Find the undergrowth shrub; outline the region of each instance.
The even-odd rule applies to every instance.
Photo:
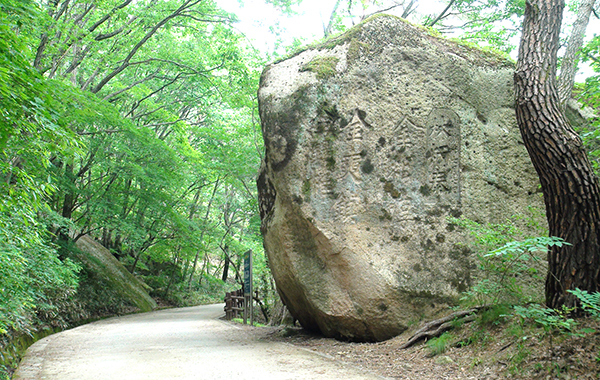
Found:
[[[515,315],[519,317],[524,321],[530,320],[543,329],[546,334],[550,334],[558,332],[565,333],[573,333],[578,323],[568,315],[574,310],[571,308],[564,307],[560,310],[544,307],[538,304],[534,304],[526,307],[517,305],[514,306]]]
[[[577,331],[578,324],[571,316],[572,309],[553,310],[540,305],[543,301],[547,262],[546,257],[549,248],[553,246],[562,246],[568,243],[558,237],[538,236],[529,236],[516,226],[515,220],[509,220],[503,224],[482,224],[463,218],[451,218],[450,222],[465,229],[471,236],[470,247],[477,255],[478,272],[476,272],[474,285],[462,294],[461,300],[464,306],[487,306],[480,310],[468,336],[459,342],[457,346],[466,346],[475,343],[486,345],[490,338],[489,329],[500,326],[512,340],[513,351],[507,353],[508,371],[514,375],[522,372],[522,364],[531,354],[528,342],[534,336],[541,340],[549,339],[551,348],[553,344],[553,335],[560,334],[579,336],[586,331]],[[573,292],[581,301],[582,308],[594,315],[600,315],[600,295],[590,295],[578,290]],[[439,353],[444,347],[443,340],[430,343],[430,351]],[[543,235],[547,232],[537,228],[539,235]],[[536,227],[535,223],[528,223],[528,227]]]
[[[510,315],[511,309],[509,305],[505,304],[500,304],[496,305],[492,305],[478,313],[477,318],[475,322],[478,326],[484,329],[494,326],[497,326],[501,324],[506,321],[506,317]]]
[[[211,304],[223,302],[226,293],[240,288],[242,286],[236,283],[226,282],[208,273],[202,273],[200,281],[195,281],[190,289],[184,281],[173,286],[173,290],[166,295],[166,300],[171,303],[179,307]]]
[[[562,239],[544,236],[534,237],[528,235],[517,227],[519,221],[524,221],[523,217],[511,219],[502,224],[481,224],[463,217],[464,218],[449,218],[449,222],[466,230],[471,237],[470,248],[476,253],[478,270],[475,276],[475,284],[462,294],[461,301],[467,306],[495,305],[502,304],[514,305],[540,301],[543,290],[546,266],[545,256],[550,246],[567,244]],[[546,232],[540,226],[536,215],[533,210],[526,224],[531,229],[536,229],[541,233]]]

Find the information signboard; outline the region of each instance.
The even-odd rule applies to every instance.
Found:
[[[244,255],[244,295],[252,295],[252,250],[248,250]]]

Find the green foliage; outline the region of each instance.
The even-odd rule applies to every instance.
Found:
[[[220,279],[214,279],[217,281],[221,281],[217,284],[206,284],[198,287],[190,292],[187,288],[183,287],[178,290],[172,291],[165,299],[175,306],[181,307],[222,303],[225,297],[225,293],[234,290],[235,287],[230,284],[223,283]]]
[[[64,154],[77,152],[72,148],[78,145],[71,131],[58,120],[59,107],[54,98],[62,93],[62,88],[54,83],[46,80],[29,64],[26,54],[29,49],[23,36],[17,32],[28,18],[35,16],[35,7],[27,8],[19,3],[3,1],[0,10],[0,177],[0,271],[0,333],[5,334],[9,330],[28,329],[36,311],[41,318],[53,314],[56,309],[56,303],[70,296],[76,288],[78,266],[68,260],[60,260],[55,248],[50,242],[49,226],[44,219],[53,213],[47,207],[45,199],[53,194],[55,187],[49,179],[46,169],[50,162],[50,155],[55,152]]]
[[[155,289],[154,294],[169,298],[187,282],[191,291],[198,284],[208,284],[222,267],[221,246],[233,247],[234,258],[260,239],[247,231],[249,220],[257,214],[255,189],[251,185],[260,161],[261,140],[254,114],[260,56],[240,45],[243,40],[227,23],[234,17],[221,11],[211,2],[201,2],[178,13],[180,2],[170,0],[162,2],[138,1],[117,9],[110,1],[97,1],[82,25],[73,26],[78,14],[78,5],[68,8],[61,21],[44,15],[37,21],[52,38],[38,49],[39,66],[48,75],[81,87],[65,100],[71,112],[60,115],[85,141],[85,151],[79,156],[57,155],[50,168],[51,178],[60,190],[51,203],[55,210],[74,222],[70,227],[72,234],[93,234],[134,272],[147,278]],[[73,62],[63,50],[75,49],[72,41],[79,41],[85,46],[76,71],[70,71]],[[111,21],[97,25],[93,36],[87,32],[95,22],[105,16]],[[149,40],[144,38],[152,27],[160,25]],[[114,71],[121,64],[124,70]],[[111,33],[122,28],[123,33]]]
[[[243,324],[243,318],[234,318],[230,321],[240,324]],[[263,324],[258,322],[254,321],[253,326],[260,327],[264,327],[267,326]],[[247,322],[250,323],[249,319]]]
[[[600,292],[589,293],[589,292],[576,288],[578,289],[572,290],[567,290],[567,292],[575,295],[579,300],[582,309],[587,312],[595,318],[600,320]]]
[[[576,128],[582,139],[586,151],[596,174],[600,173],[600,132],[599,128],[600,123],[600,119],[596,117],[588,122]],[[584,83],[580,85],[574,90],[574,94],[577,94],[577,98],[585,105],[592,108],[596,114],[600,108],[600,75],[596,74],[586,78]],[[581,50],[581,61],[589,63],[595,73],[600,72],[600,36],[594,36]]]
[[[450,34],[459,32],[461,40],[477,44],[480,47],[490,47],[508,54],[516,47],[509,42],[518,33],[525,7],[525,0],[457,0],[452,2],[451,13],[459,19],[447,17],[442,17],[435,26],[442,31]],[[430,25],[440,15],[437,9],[437,13],[429,15],[423,20],[423,25]]]
[[[543,329],[546,333],[563,332],[573,333],[577,323],[574,319],[568,317],[573,310],[565,307],[561,310],[557,310],[544,307],[537,304],[534,304],[527,307],[517,305],[514,307],[515,315],[519,317],[524,321],[531,320]]]
[[[510,315],[511,310],[509,305],[505,304],[499,304],[495,305],[492,305],[478,313],[476,323],[482,328],[500,325],[506,321],[506,317]]]
[[[449,217],[448,222],[464,229],[473,239],[473,247],[479,252],[487,252],[495,249],[502,245],[514,240],[520,232],[516,226],[510,221],[504,224],[489,223],[485,224],[479,223],[464,217],[458,218]]]
[[[474,250],[478,253],[479,271],[476,284],[463,294],[462,300],[469,305],[490,305],[478,314],[476,331],[460,344],[467,345],[487,339],[485,332],[490,327],[508,323],[507,330],[517,339],[516,352],[510,358],[509,371],[514,374],[520,373],[520,364],[531,354],[524,343],[526,338],[523,325],[528,321],[542,328],[545,334],[551,336],[556,333],[578,334],[575,330],[577,323],[568,315],[572,310],[567,309],[559,310],[547,309],[536,304],[530,305],[542,295],[544,273],[540,273],[543,267],[540,255],[545,254],[549,247],[569,244],[556,237],[528,237],[517,228],[515,223],[484,225],[465,219],[452,219],[451,222],[467,229],[474,238]],[[534,217],[526,223],[532,227],[537,227]],[[520,318],[520,323],[515,323],[512,316]],[[527,219],[520,218],[522,223]]]
[[[129,2],[118,8],[113,0],[44,2],[0,0],[0,331],[29,332],[35,322],[47,322],[62,327],[96,316],[125,312],[133,309],[94,274],[81,269],[72,261],[67,236],[92,235],[133,271],[153,286],[152,294],[180,305],[221,302],[225,292],[238,286],[241,254],[251,247],[255,253],[257,286],[266,299],[276,297],[261,244],[256,189],[253,185],[263,149],[256,113],[256,91],[263,58],[245,45],[244,38],[228,24],[234,17],[218,9],[212,1],[186,2],[191,7],[183,9],[179,0]],[[232,263],[228,274],[225,269],[226,259]]]
[[[426,342],[428,348],[431,356],[435,356],[444,353],[448,349],[448,345],[452,343],[456,339],[455,335],[449,332],[446,332],[436,338],[432,338]]]
[[[510,363],[509,368],[509,372],[514,376],[518,375],[523,372],[522,364],[531,354],[531,350],[525,345],[523,340],[519,340],[517,343],[517,350],[513,355],[509,357]]]
[[[302,0],[265,0],[266,3],[271,5],[285,13],[290,15],[294,13],[293,8],[296,5],[300,4]]]
[[[464,218],[459,219],[451,218],[450,222],[468,230],[473,237],[474,249],[477,253],[479,274],[476,282],[470,289],[463,293],[462,300],[469,305],[504,304],[521,304],[534,301],[540,297],[541,290],[535,287],[536,282],[540,288],[545,274],[540,272],[543,267],[543,262],[540,255],[547,253],[548,247],[568,244],[561,239],[553,237],[527,237],[512,223],[483,225]],[[531,226],[536,226],[534,217],[526,223]],[[519,241],[514,241],[519,237],[523,239]]]

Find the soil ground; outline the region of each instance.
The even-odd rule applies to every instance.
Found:
[[[375,380],[381,377],[346,362],[332,359],[282,342],[257,339],[257,334],[265,334],[264,330],[256,328],[245,329],[238,325],[217,320],[223,313],[223,304],[164,310],[112,318],[92,323],[46,337],[30,347],[14,375],[14,380],[178,380],[219,379],[228,380],[236,378],[255,380]]]
[[[450,379],[454,380],[473,379],[600,379],[600,322],[588,319],[578,319],[578,332],[583,328],[593,329],[597,332],[576,335],[563,333],[547,334],[543,329],[505,321],[496,325],[482,326],[475,322],[453,331],[445,345],[445,351],[434,355],[429,345],[422,343],[407,349],[400,348],[411,336],[418,326],[393,339],[377,343],[361,343],[343,342],[309,333],[297,327],[270,327],[250,328],[257,337],[263,340],[285,342],[355,365],[385,378],[419,380]]]
[[[408,349],[400,348],[420,326],[416,326],[396,338],[377,343],[360,343],[344,342],[309,333],[298,327],[253,327],[215,320],[222,312],[222,304],[209,307],[164,310],[157,312],[114,318],[94,323],[45,338],[30,348],[15,379],[94,379],[145,378],[197,379],[198,373],[210,374],[211,379],[232,378],[222,367],[223,357],[247,358],[257,379],[365,379],[376,378],[422,380],[453,379],[600,379],[600,321],[579,318],[575,334],[560,333],[550,334],[538,327],[513,320],[493,319],[485,323],[480,319],[456,328],[442,340],[418,344]],[[208,362],[199,358],[203,352],[211,358]]]

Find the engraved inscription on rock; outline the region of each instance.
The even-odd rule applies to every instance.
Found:
[[[412,121],[410,117],[404,116],[391,128],[382,128],[377,125],[371,125],[364,121],[365,113],[357,109],[349,114],[350,122],[341,127],[338,120],[329,120],[329,124],[322,123],[317,126],[320,132],[312,134],[312,148],[307,155],[308,167],[327,167],[326,171],[312,170],[306,183],[310,183],[311,191],[310,197],[305,196],[305,200],[328,203],[329,207],[319,207],[320,216],[325,216],[334,223],[355,223],[371,205],[385,206],[387,211],[381,214],[382,220],[409,221],[429,207],[460,208],[460,117],[450,109],[437,108],[430,111],[426,124],[422,126]],[[379,193],[376,197],[361,196],[365,191]]]
[[[460,201],[460,120],[458,116],[454,111],[447,109],[434,109],[429,116],[427,128],[427,169],[429,191],[437,195],[436,202],[440,202],[453,206],[457,206]]]

